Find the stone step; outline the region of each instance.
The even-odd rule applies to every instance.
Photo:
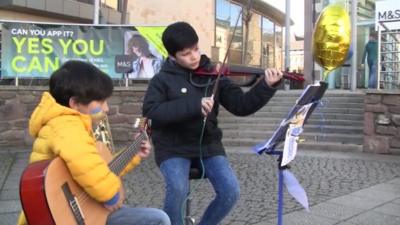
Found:
[[[297,146],[299,151],[304,150],[314,150],[333,151],[356,152],[361,152],[363,147],[362,145],[349,143],[350,144],[345,144],[333,142],[321,142],[309,141],[305,140],[307,141],[301,143]],[[244,139],[240,139],[240,140],[232,138],[224,138],[223,143],[226,149],[229,151],[229,147],[236,147],[240,146],[249,148],[250,152],[252,147],[257,144],[262,143],[266,141],[266,139],[259,140],[249,139],[250,138]],[[278,151],[283,149],[283,145],[281,145],[277,147]]]
[[[348,126],[328,125],[324,125],[306,124],[304,127],[304,132],[316,133],[320,132],[321,133],[331,133],[354,134],[361,134],[363,131],[363,126],[359,125],[360,126]],[[244,131],[250,130],[265,131],[273,131],[277,129],[279,125],[280,124],[257,124],[259,123],[253,124],[244,124],[226,123],[222,123],[219,127],[224,130],[224,132],[229,130]]]
[[[364,100],[362,99],[348,99],[344,98],[342,99],[322,99],[324,100],[320,102],[320,104],[325,105],[346,104],[349,105],[362,105],[364,104]],[[292,106],[297,102],[297,98],[272,98],[272,99],[268,101],[267,105],[270,104],[280,104],[284,103],[292,105]]]
[[[266,117],[268,118],[254,117],[237,117],[233,116],[225,117],[227,116],[222,116],[218,118],[219,122],[219,126],[222,126],[224,124],[238,124],[243,125],[250,124],[248,125],[261,124],[275,124],[276,126],[280,124],[283,119],[281,118],[283,117],[278,118],[274,118]],[[332,125],[343,126],[350,126],[363,127],[363,121],[356,121],[344,119],[329,119],[318,117],[314,117],[316,118],[311,117],[307,122],[306,124],[324,126]]]
[[[333,89],[329,89],[325,91],[324,97],[328,96],[339,97],[349,97],[347,96],[356,97],[361,97],[365,96],[365,92],[361,90],[354,91]],[[278,90],[275,95],[276,96],[300,96],[300,94],[304,91],[300,89],[295,89],[297,90]]]
[[[314,111],[304,127],[304,131],[300,137],[306,141],[299,145],[299,149],[327,150],[342,151],[362,151],[363,135],[364,107],[364,93],[355,93],[347,91],[333,91],[327,90],[319,106]],[[258,143],[264,142],[272,135],[284,118],[290,111],[303,90],[295,90],[293,91],[278,91],[268,104],[257,112],[246,117],[238,117],[233,115],[221,107],[219,118],[219,126],[223,129],[224,133],[223,143],[227,146],[252,146]]]
[[[323,102],[330,103],[340,102],[343,103],[364,103],[364,99],[363,97],[351,96],[324,96],[322,99]],[[284,96],[274,95],[270,100],[269,102],[286,102],[295,103],[296,101],[300,96]]]
[[[332,133],[322,132],[318,132],[314,133],[308,132],[303,132],[300,136],[301,139],[305,139],[307,141],[330,142],[344,143],[361,144],[363,143],[363,133],[353,134]],[[245,130],[224,130],[224,138],[229,138],[238,140],[247,139],[253,139],[258,141],[256,142],[261,142],[272,136],[273,132],[274,131]]]
[[[310,117],[311,118],[316,119],[323,118],[326,120],[337,119],[342,120],[363,121],[364,117],[363,113],[358,114],[342,113],[322,113],[317,111],[319,110],[315,110]],[[263,112],[261,111],[254,114],[244,117],[245,118],[279,118],[283,119],[287,114],[288,112],[285,113],[281,112]],[[220,118],[225,117],[223,118],[235,117],[237,117],[236,116],[229,113],[226,114],[221,116]]]
[[[348,108],[359,109],[363,109],[364,105],[364,103],[354,103],[336,102],[323,102],[321,107],[336,108]],[[266,106],[259,110],[261,111],[265,109],[269,109],[271,107],[280,106],[278,107],[283,107],[292,108],[295,103],[296,102],[287,102],[276,101],[272,101],[268,102]]]
[[[336,113],[343,114],[352,114],[363,115],[364,113],[364,108],[343,108],[323,107],[319,107],[314,110],[313,114],[316,113],[322,112],[323,113],[328,113],[332,114]],[[270,112],[274,112],[289,113],[289,112],[292,108],[293,107],[277,106],[269,106],[271,107],[266,106],[254,114],[262,114]],[[221,110],[219,115],[232,115],[231,113],[225,110]]]
[[[327,89],[325,93],[325,96],[329,95],[336,96],[350,96],[348,95],[355,96],[361,96],[365,95],[365,92],[362,90],[351,91],[349,90],[331,89]],[[299,89],[296,89],[292,90],[279,90],[275,93],[277,94],[282,95],[288,95],[299,94],[303,92],[303,90]],[[250,88],[245,87],[248,89]]]

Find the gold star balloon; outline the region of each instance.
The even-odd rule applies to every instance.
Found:
[[[323,79],[325,79],[329,72],[335,69],[343,64],[347,57],[350,46],[351,38],[351,28],[350,19],[347,11],[340,4],[333,4],[328,6],[323,10],[318,18],[313,34],[313,55],[316,62],[325,69]]]

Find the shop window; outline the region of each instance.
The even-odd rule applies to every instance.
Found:
[[[226,0],[216,0],[216,40],[215,46],[219,48],[219,61],[223,61],[236,24],[239,15],[241,10],[241,7]],[[243,31],[242,20],[243,19],[239,18],[238,26],[235,32],[227,61],[228,63],[237,64],[242,64],[243,40]]]

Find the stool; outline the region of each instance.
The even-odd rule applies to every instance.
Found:
[[[194,158],[192,159],[191,160],[191,164],[189,174],[189,194],[191,190],[190,180],[201,179],[203,171],[202,170],[202,166],[199,158]],[[191,206],[190,208],[192,198],[189,196],[186,201],[186,206],[185,221],[185,225],[194,225],[195,223],[195,219],[190,215],[191,213]],[[207,178],[205,174],[203,178]]]

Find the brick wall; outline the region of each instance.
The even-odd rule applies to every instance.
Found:
[[[366,96],[364,101],[365,105],[364,122],[364,141],[363,150],[367,152],[390,154],[400,154],[400,92],[380,91],[367,91]]]
[[[2,86],[0,90],[0,146],[13,146],[17,147],[30,146],[33,140],[29,135],[27,128],[28,128],[29,118],[33,110],[40,100],[42,93],[49,89],[46,87],[24,87]],[[133,126],[136,119],[141,116],[141,108],[146,87],[146,85],[139,84],[138,86],[125,88],[119,87],[115,88],[113,95],[108,101],[110,108],[109,119],[112,131],[114,141],[118,144],[132,140],[135,132]]]
[[[376,91],[368,91],[365,96],[364,131],[364,140],[363,151],[367,152],[391,154],[400,154],[400,93]],[[47,90],[47,87],[24,87],[2,86],[0,90],[0,146],[13,146],[17,147],[30,146],[32,143],[32,139],[29,135],[27,130],[29,118],[34,108],[39,101],[43,91]],[[146,84],[139,84],[132,87],[117,87],[109,101],[110,109],[109,117],[113,138],[116,144],[125,144],[133,139],[134,132],[133,125],[135,121],[141,114],[141,108],[146,87]]]

